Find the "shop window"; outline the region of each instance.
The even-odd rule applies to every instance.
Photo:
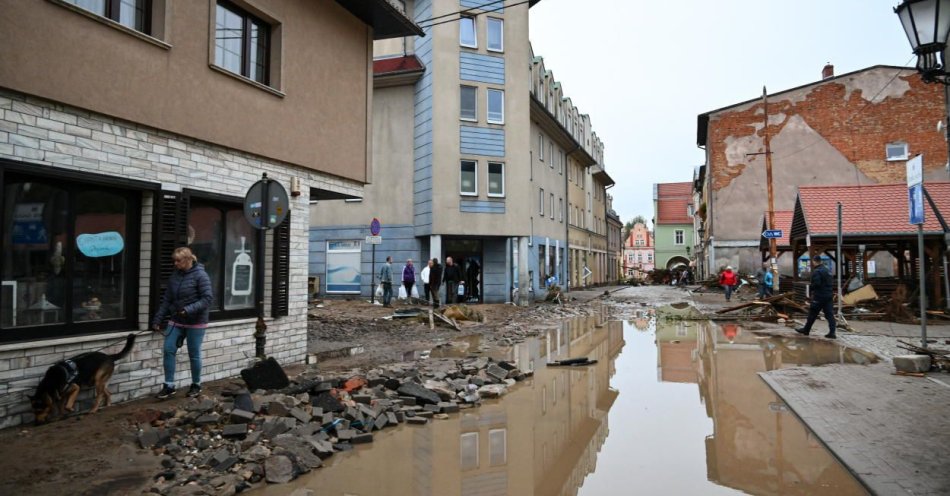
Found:
[[[226,318],[226,312],[254,309],[256,298],[255,280],[257,257],[257,231],[245,220],[242,204],[214,201],[192,197],[188,219],[188,244],[209,275],[215,297],[211,309],[214,319]]]
[[[361,290],[361,242],[356,240],[327,241],[326,284],[326,293],[331,294],[359,294]]]
[[[4,178],[0,230],[0,251],[2,258],[0,274],[4,290],[0,305],[0,341],[14,341],[83,334],[134,327],[136,318],[140,195],[126,190],[8,172]]]

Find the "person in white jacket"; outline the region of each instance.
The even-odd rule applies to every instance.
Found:
[[[426,266],[422,270],[420,275],[420,279],[423,284],[424,293],[424,297],[427,302],[431,301],[430,300],[430,294],[429,277],[430,269],[433,261],[429,260]]]

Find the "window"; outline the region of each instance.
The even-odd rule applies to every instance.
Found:
[[[257,254],[257,232],[244,218],[243,204],[211,200],[193,196],[190,201],[188,220],[189,244],[199,263],[203,264],[210,279],[214,294],[214,300],[211,307],[212,319],[233,318],[239,315],[224,313],[237,310],[254,311],[256,298],[256,286],[253,281]]]
[[[488,197],[505,197],[505,188],[504,165],[503,163],[488,162]]]
[[[460,120],[477,121],[477,88],[475,87],[462,85],[460,88]]]
[[[560,152],[560,160],[558,164],[558,173],[563,175],[564,169],[565,158],[565,154],[564,152]]]
[[[555,216],[554,195],[553,193],[550,193],[549,211],[549,215],[552,220],[553,220]]]
[[[0,298],[0,342],[38,339],[134,328],[137,324],[140,193],[82,182],[72,182],[59,177],[42,177],[6,171],[2,188],[4,201],[0,209],[0,252],[4,253],[0,266],[3,294]]]
[[[544,139],[543,134],[539,133],[538,137],[539,153],[538,151],[539,156],[539,160],[543,162],[544,160]]]
[[[475,469],[479,467],[478,440],[479,435],[478,431],[460,434],[460,468],[464,471]]]
[[[907,143],[900,142],[886,144],[886,161],[899,161],[908,159],[908,147]]]
[[[151,34],[150,16],[151,12],[151,0],[63,0],[66,2],[88,11],[116,22],[122,25],[145,34]]]
[[[505,465],[507,460],[507,456],[506,429],[502,428],[503,429],[489,429],[489,466],[498,466]]]
[[[653,261],[653,253],[649,252],[647,254],[647,259],[649,263],[652,263]]]
[[[462,17],[459,19],[460,39],[460,45],[466,47],[477,48],[475,20],[473,17]]]
[[[563,208],[563,198],[559,198],[558,203],[558,210],[559,222],[563,223],[564,221]]]
[[[549,148],[550,166],[553,170],[554,166],[554,148],[553,141],[549,141]]]
[[[487,20],[487,50],[500,52],[503,51],[503,26],[504,24],[502,19],[489,17]]]
[[[477,162],[470,160],[462,160],[460,167],[460,194],[468,196],[477,196]]]
[[[361,270],[361,242],[357,240],[345,240],[343,241],[328,241],[326,256],[326,293],[339,294],[343,293],[360,294],[362,277]]]
[[[502,124],[504,123],[504,91],[495,89],[488,89],[487,92],[488,107],[487,116],[487,120],[489,123]]]
[[[674,239],[675,237],[674,243],[677,245],[683,245],[684,243],[684,230],[678,229],[674,231]]]
[[[543,188],[540,188],[539,193],[539,213],[542,217],[543,216],[545,211],[544,206],[545,199],[544,190]]]
[[[215,64],[219,67],[262,84],[269,85],[269,65],[270,25],[226,1],[219,0],[216,7]]]

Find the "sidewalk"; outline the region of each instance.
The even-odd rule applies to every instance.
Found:
[[[946,458],[946,449],[950,444],[950,420],[945,414],[950,401],[950,384],[946,374],[929,374],[938,380],[892,375],[893,368],[888,361],[874,365],[835,365],[777,370],[759,374],[763,379],[846,467],[873,493],[882,495],[905,494],[950,494],[950,472]]]

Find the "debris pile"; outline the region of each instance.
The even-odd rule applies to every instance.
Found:
[[[375,432],[403,423],[425,425],[432,419],[446,419],[463,409],[477,407],[483,398],[496,398],[506,393],[509,387],[531,375],[508,362],[479,357],[403,363],[373,369],[364,374],[358,371],[335,377],[326,377],[306,371],[284,390],[251,392],[237,388],[226,392],[224,400],[203,396],[189,401],[181,407],[162,411],[152,410],[138,419],[137,444],[162,457],[163,472],[157,474],[150,492],[164,495],[185,494],[234,494],[264,482],[284,483],[321,466],[323,461],[338,452],[351,450],[354,445],[373,442]]]
[[[950,350],[941,349],[928,346],[929,347],[925,348],[904,341],[898,340],[898,347],[910,351],[916,355],[926,356],[930,356],[930,370],[940,370],[950,372]]]

